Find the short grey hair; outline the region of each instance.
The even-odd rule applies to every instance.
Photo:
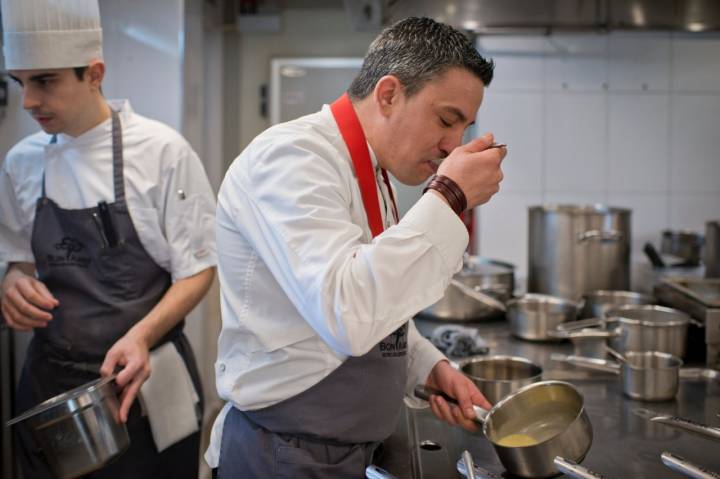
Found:
[[[382,31],[371,44],[365,57],[361,69],[348,90],[349,96],[355,100],[363,99],[372,92],[376,84],[385,75],[395,75],[404,86],[406,95],[411,96],[419,91],[429,81],[454,67],[464,68],[481,80],[485,86],[489,85],[493,76],[494,62],[482,57],[467,36],[448,25],[437,22],[429,18],[410,17],[400,21]]]

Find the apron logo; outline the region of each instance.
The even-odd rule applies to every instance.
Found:
[[[379,346],[383,357],[397,357],[406,355],[407,345],[407,341],[405,338],[407,328],[404,326],[399,328],[387,338],[389,340],[380,342]]]
[[[48,255],[48,264],[55,266],[64,266],[75,265],[83,267],[87,267],[90,262],[90,258],[85,256],[80,256],[76,254],[85,249],[84,245],[78,239],[66,236],[58,243],[54,244],[54,249],[65,252],[64,256],[60,255]]]

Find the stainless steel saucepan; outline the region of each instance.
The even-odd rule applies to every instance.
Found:
[[[457,362],[458,369],[472,380],[488,401],[494,404],[511,393],[525,386],[542,380],[542,368],[529,360],[521,357],[496,355],[497,356],[474,356]]]
[[[465,255],[462,270],[454,276],[443,297],[436,303],[420,312],[420,315],[436,320],[461,321],[474,321],[485,320],[500,317],[504,314],[505,304],[513,296],[514,286],[514,265],[507,263],[477,256]]]
[[[672,400],[677,394],[679,387],[679,371],[682,365],[682,360],[669,354],[652,351],[650,352],[629,352],[624,355],[624,362],[620,363],[600,359],[554,354],[550,358],[555,361],[560,361],[583,367],[612,373],[620,376],[623,393],[632,399],[644,401],[663,401]]]
[[[26,427],[40,446],[57,477],[61,479],[68,479],[82,476],[101,468],[129,448],[130,442],[126,427],[119,419],[119,403],[111,376],[95,380],[72,390],[49,399],[8,422],[8,426]]]
[[[621,333],[618,337],[610,339],[611,348],[621,352],[634,351],[656,351],[668,353],[681,358],[685,355],[688,325],[691,321],[690,317],[683,312],[675,309],[654,305],[627,305],[607,310],[608,328],[618,327]]]
[[[630,291],[610,290],[596,290],[583,295],[585,301],[584,306],[580,314],[580,318],[600,318],[605,317],[605,313],[610,309],[616,308],[620,306],[631,305],[640,305],[655,304],[655,298],[650,296],[635,292]]]
[[[571,384],[559,381],[542,381],[525,386],[501,400],[488,411],[476,406],[477,421],[482,424],[483,433],[492,444],[499,459],[507,471],[516,476],[531,478],[551,477],[560,473],[553,461],[556,456],[563,456],[580,463],[592,444],[592,426],[585,410],[583,397]],[[415,390],[416,397],[427,400],[434,394],[440,395],[446,400],[457,405],[455,400],[441,392],[418,385]]]
[[[562,323],[576,320],[579,311],[582,305],[579,303],[558,297],[538,294],[528,294],[512,300],[507,303],[507,314],[510,325],[511,332],[519,338],[534,341],[545,341],[557,339],[548,334]]]

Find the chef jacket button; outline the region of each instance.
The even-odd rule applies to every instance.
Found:
[[[222,362],[219,366],[219,368],[220,372],[224,372],[226,368],[226,365],[223,363]]]

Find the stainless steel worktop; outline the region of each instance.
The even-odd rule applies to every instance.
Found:
[[[664,425],[650,422],[633,411],[640,408],[679,416],[713,426],[720,426],[720,382],[703,379],[696,380],[682,379],[677,399],[670,402],[653,403],[630,400],[622,395],[618,377],[607,373],[591,372],[552,362],[549,355],[558,352],[570,354],[572,349],[569,343],[533,343],[511,338],[505,321],[467,324],[477,328],[490,347],[490,354],[510,354],[529,358],[544,367],[543,378],[565,380],[574,384],[585,398],[585,406],[593,426],[594,436],[591,448],[582,464],[610,478],[649,479],[684,477],[664,466],[659,458],[662,451],[669,451],[713,471],[720,472],[720,443]],[[508,477],[489,443],[481,434],[475,435],[442,423],[434,417],[428,408],[416,409],[406,406],[404,415],[396,431],[386,443],[386,452],[381,465],[400,479],[445,479],[461,477],[455,470],[455,465],[464,448],[471,452],[476,463],[495,473]],[[443,324],[426,320],[415,320],[421,333],[428,334],[436,326]]]

